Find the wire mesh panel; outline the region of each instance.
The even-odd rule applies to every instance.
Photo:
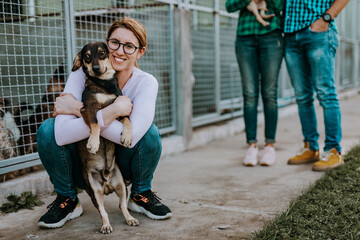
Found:
[[[340,14],[335,20],[336,24],[338,28],[339,35],[343,38],[348,39],[350,39],[354,37],[353,26],[357,26],[358,29],[360,21],[356,21],[357,16],[354,13],[353,9],[358,7],[359,3],[360,2],[356,3],[356,1],[350,1],[344,9]],[[358,16],[358,11],[357,14]]]
[[[336,19],[340,40],[339,48],[337,50],[337,60],[336,65],[339,66],[335,69],[339,72],[336,72],[337,76],[337,83],[339,88],[342,89],[353,87],[357,85],[357,81],[359,81],[358,76],[355,76],[357,65],[355,61],[359,62],[360,55],[359,57],[357,50],[360,45],[360,26],[360,18],[359,14],[360,6],[360,1],[359,0],[355,1],[351,1]]]
[[[226,0],[218,0],[219,4],[219,9],[223,11],[226,11],[226,7],[225,6]]]
[[[221,16],[220,19],[220,66],[221,96],[222,105],[221,103],[222,113],[233,112],[240,109],[242,100],[241,79],[238,65],[235,52],[235,44],[237,23],[237,19],[228,17]]]
[[[61,1],[42,0],[40,4],[35,5],[35,1],[1,1],[0,7],[0,94],[3,113],[4,124],[9,141],[6,148],[1,148],[1,159],[5,151],[14,150],[13,157],[37,152],[35,134],[42,121],[50,117],[53,111],[53,102],[64,86],[65,78],[64,62],[66,45],[64,39],[64,21],[62,11],[62,5]]]
[[[208,7],[213,8],[214,6],[214,0],[189,0],[189,3],[194,5],[204,7]]]
[[[284,59],[279,70],[278,87],[278,106],[281,107],[285,106],[294,101],[294,92],[293,88],[291,84],[290,76],[289,76],[285,62],[285,60]]]
[[[76,37],[76,50],[78,51],[87,43],[94,41],[105,41],[107,30],[114,21],[124,16],[129,16],[138,20],[145,26],[147,33],[148,50],[145,54],[143,58],[139,60],[139,67],[143,70],[153,75],[159,82],[159,90],[156,108],[156,113],[154,123],[161,129],[167,128],[174,131],[175,127],[174,111],[174,92],[172,92],[172,62],[173,64],[171,43],[172,39],[170,24],[170,8],[168,4],[154,1],[143,1],[139,0],[133,1],[111,1],[84,0],[80,1],[74,1]]]
[[[195,83],[193,87],[193,116],[196,117],[205,115],[216,112],[216,102],[215,71],[215,45],[214,40],[215,36],[214,31],[214,17],[212,14],[194,10],[191,10],[191,33],[192,49],[194,54],[194,58],[192,64],[192,68],[195,79]]]
[[[360,86],[360,14],[357,14],[356,18],[357,18],[356,22],[357,24],[355,28],[356,30],[357,28],[357,33],[355,34],[358,46],[358,53],[354,53],[359,55],[358,56],[357,61],[358,59],[358,79],[357,86]],[[359,13],[360,11],[360,0],[357,1],[356,12]]]
[[[340,64],[340,88],[347,88],[352,87],[354,82],[353,79],[353,68],[354,64],[353,61],[354,57],[353,55],[355,54],[353,50],[354,50],[353,44],[345,42],[341,42],[339,54],[341,55],[340,58],[341,60],[339,64]]]
[[[355,34],[357,40],[360,41],[360,16],[358,13],[355,18],[358,20],[354,21],[357,23],[355,28],[357,29],[357,34]],[[356,7],[356,11],[354,12],[359,13],[360,11],[360,0],[358,0],[355,9]]]

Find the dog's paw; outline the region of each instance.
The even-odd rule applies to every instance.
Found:
[[[94,154],[99,150],[100,140],[99,138],[94,137],[90,136],[87,143],[87,148],[90,153]]]
[[[120,142],[124,147],[130,147],[132,143],[132,135],[130,134],[125,134],[123,133],[121,137]]]
[[[112,226],[109,224],[105,224],[101,227],[100,232],[104,234],[108,234],[112,232],[113,230]]]
[[[129,226],[139,226],[140,224],[138,220],[134,218],[131,218],[127,220],[126,221]]]

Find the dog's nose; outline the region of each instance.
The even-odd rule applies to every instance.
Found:
[[[100,66],[98,65],[94,65],[92,68],[93,71],[95,72],[99,72],[100,70]]]

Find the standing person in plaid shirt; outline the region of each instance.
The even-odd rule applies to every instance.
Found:
[[[257,21],[253,13],[247,10],[250,0],[226,0],[226,8],[228,12],[234,12],[240,10],[238,21],[237,34],[235,46],[237,58],[241,75],[243,96],[244,100],[244,119],[245,123],[248,148],[243,164],[247,166],[255,166],[258,162],[257,157],[258,153],[257,142],[257,112],[259,93],[259,85],[260,83],[265,119],[265,147],[260,162],[261,165],[269,166],[275,163],[275,149],[274,147],[278,115],[277,97],[278,79],[279,72],[284,52],[284,47],[282,33],[282,13],[284,5],[284,0],[266,0],[268,10],[267,14],[274,14],[275,16],[271,19],[267,19],[269,25],[265,27]]]
[[[286,5],[285,28],[285,58],[291,81],[295,91],[295,95],[304,138],[304,148],[297,154],[288,160],[288,164],[298,164],[314,162],[313,170],[318,171],[322,171],[330,168],[334,168],[344,164],[341,154],[341,149],[340,142],[342,137],[341,126],[341,114],[335,86],[334,76],[335,56],[339,40],[335,24],[334,19],[341,11],[350,0],[321,0],[317,1],[307,0],[287,0]],[[325,135],[325,144],[323,153],[319,158],[319,147],[318,142],[319,134],[317,130],[317,122],[314,104],[313,105],[315,91],[324,113]]]

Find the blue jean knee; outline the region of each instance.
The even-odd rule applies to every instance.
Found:
[[[57,145],[54,133],[55,118],[51,118],[44,121],[39,128],[37,132],[37,140],[38,152],[40,159],[48,174],[56,192],[61,195],[67,196],[75,198],[77,195],[76,187],[83,188],[83,182],[80,167],[80,160],[75,143],[63,146]]]

